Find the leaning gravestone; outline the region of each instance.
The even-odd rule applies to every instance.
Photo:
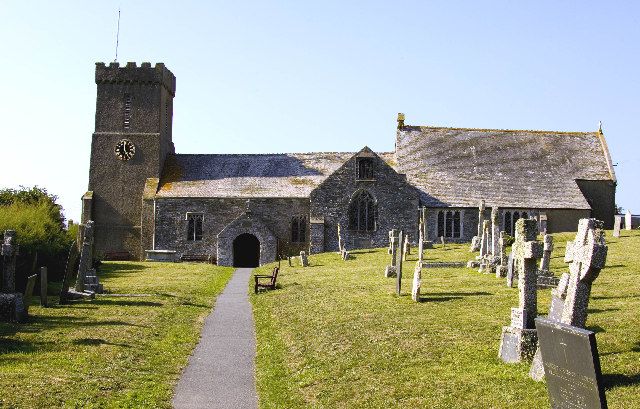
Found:
[[[92,265],[93,234],[94,222],[89,220],[85,225],[84,230],[82,246],[78,271],[75,287],[76,292],[81,293],[85,291],[85,275]]]
[[[535,240],[538,233],[537,222],[533,219],[519,219],[516,224],[516,233],[513,248],[514,258],[518,260],[518,265],[519,308],[512,308],[511,315],[511,325],[503,327],[499,353],[499,357],[506,363],[520,362],[524,359],[531,359],[535,353],[537,339],[535,325],[535,319],[537,315],[537,287],[536,283],[537,267],[537,261],[542,255],[542,245]]]
[[[585,327],[587,318],[588,306],[592,284],[605,264],[608,250],[604,237],[603,222],[593,219],[581,219],[579,222],[578,231],[573,242],[567,242],[565,257],[565,262],[570,263],[568,276],[563,276],[556,292],[552,294],[552,303],[549,318],[556,319],[563,323],[581,328]],[[542,358],[537,351],[529,374],[534,380],[541,381],[545,375],[544,371],[540,362]],[[561,311],[560,310],[558,298],[562,298],[564,290],[566,293]],[[566,279],[566,283],[561,281]]]
[[[607,408],[607,404],[596,341],[594,332],[573,326],[542,318],[536,318],[536,325],[541,353],[547,380],[547,387],[551,408]]]
[[[387,277],[395,277],[396,273],[396,262],[397,254],[399,246],[398,245],[398,232],[395,228],[389,232],[390,237],[391,255],[391,264],[386,266],[384,276]]]
[[[616,238],[620,237],[620,233],[622,222],[622,216],[620,215],[615,215],[614,218],[614,224],[613,237],[617,237]]]
[[[70,245],[65,272],[60,292],[59,303],[63,304],[67,303],[68,299],[69,283],[72,280],[76,262],[79,254],[78,253],[77,245],[74,243]]]

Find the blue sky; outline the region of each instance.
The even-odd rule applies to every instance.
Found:
[[[3,167],[0,173],[0,187],[37,184],[58,195],[68,218],[79,219],[81,196],[87,188],[89,151],[95,111],[94,63],[113,61],[118,6],[122,11],[118,62],[164,62],[178,78],[174,110],[174,142],[178,153],[355,151],[366,145],[377,151],[393,151],[397,111],[406,113],[406,124],[462,127],[593,131],[602,120],[618,179],[617,204],[640,214],[640,145],[637,132],[640,127],[640,21],[640,2],[539,1],[535,2],[370,1],[178,2],[108,1],[44,2],[4,0],[0,5],[3,96],[0,100],[0,146]]]

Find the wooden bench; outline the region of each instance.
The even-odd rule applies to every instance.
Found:
[[[267,289],[276,289],[276,282],[279,269],[278,267],[274,267],[272,275],[254,275],[255,283],[255,288],[254,290],[257,295],[260,288]],[[266,279],[270,280],[267,282],[260,282],[260,280],[264,280]]]

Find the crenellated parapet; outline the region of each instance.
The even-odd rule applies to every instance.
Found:
[[[175,96],[176,84],[176,79],[173,73],[166,67],[164,63],[157,63],[153,68],[149,62],[143,62],[139,68],[135,62],[129,62],[124,66],[121,67],[119,63],[113,62],[108,65],[102,62],[96,62],[95,80],[96,84],[113,84],[132,83],[159,84],[163,85],[172,96]]]

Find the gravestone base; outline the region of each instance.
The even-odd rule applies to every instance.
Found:
[[[536,329],[531,329],[515,328],[511,326],[505,326],[503,328],[500,345],[499,356],[505,363],[516,363],[524,361],[531,361],[536,351],[537,345],[537,333]]]
[[[390,266],[386,266],[384,276],[388,278],[395,277],[397,276],[396,270],[396,266],[392,266],[388,265]]]
[[[17,322],[21,323],[26,321],[27,315],[27,311],[25,308],[23,300],[23,295],[19,293],[2,293],[0,296],[0,322]]]
[[[467,262],[467,268],[478,268],[480,265],[480,263],[481,262],[472,260]]]
[[[341,253],[341,257],[343,261],[346,261],[350,259],[350,255],[348,251],[347,250],[343,250]]]
[[[423,244],[423,249],[433,249],[433,241],[424,241]]]
[[[95,299],[95,294],[93,291],[89,291],[79,292],[73,288],[69,288],[68,295],[68,301],[73,301],[91,299]]]

